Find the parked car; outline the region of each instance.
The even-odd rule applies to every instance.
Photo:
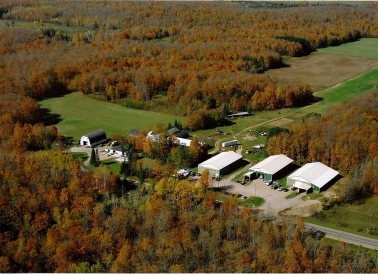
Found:
[[[283,191],[285,189],[281,186],[279,186],[278,189],[278,191]]]
[[[245,199],[247,199],[247,196],[242,196],[243,201]]]
[[[284,192],[288,192],[290,190],[288,188],[284,188],[283,190]]]
[[[273,189],[277,189],[278,188],[282,186],[277,182],[272,182],[271,188]]]
[[[270,181],[265,181],[264,183],[266,184],[264,185],[270,186],[272,183],[272,181],[268,180]]]

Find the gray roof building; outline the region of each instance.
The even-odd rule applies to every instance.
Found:
[[[80,145],[93,147],[100,144],[105,143],[107,140],[106,134],[102,129],[98,129],[100,130],[97,130],[82,136],[80,140]]]

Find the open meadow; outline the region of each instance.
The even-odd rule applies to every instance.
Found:
[[[378,55],[376,50],[372,50],[378,48],[378,39],[374,38],[363,38],[361,40],[340,45],[341,46],[323,48],[317,50],[318,52],[323,53],[337,54],[353,56],[357,57],[366,58],[378,59]]]
[[[378,55],[374,51],[378,45],[378,39],[362,39],[359,41],[335,47],[330,47],[322,49],[303,57],[289,57],[284,61],[288,66],[284,68],[269,70],[265,74],[278,79],[286,79],[288,83],[306,83],[310,85],[315,92],[332,87],[338,84],[356,76],[368,70],[378,66]]]
[[[50,109],[52,113],[60,114],[62,121],[56,124],[58,130],[62,135],[74,137],[75,140],[79,139],[82,135],[98,129],[103,129],[109,137],[113,134],[117,133],[125,135],[129,134],[130,130],[134,128],[147,131],[158,123],[166,124],[170,123],[173,124],[175,120],[182,122],[185,118],[172,115],[158,113],[140,110],[130,109],[117,105],[93,99],[78,93],[72,93],[65,96],[56,98],[49,99],[39,102],[42,108]]]

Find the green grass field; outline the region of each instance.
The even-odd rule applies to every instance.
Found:
[[[323,48],[318,50],[318,52],[325,53],[339,54],[367,58],[378,59],[378,55],[376,50],[378,47],[378,39],[374,38],[364,38],[360,40],[355,42],[354,42],[343,44],[339,46]]]
[[[108,137],[116,133],[128,135],[131,129],[135,128],[147,131],[152,128],[155,124],[160,123],[166,124],[171,123],[173,124],[175,120],[183,122],[185,118],[172,115],[158,113],[139,110],[130,109],[117,105],[89,98],[90,97],[75,92],[62,97],[49,99],[39,102],[42,108],[50,109],[52,113],[56,113],[61,115],[62,121],[57,124],[58,132],[66,136],[72,136],[77,140],[83,135],[98,129],[103,129],[106,133]]]
[[[378,239],[378,197],[375,196],[366,200],[360,205],[351,205],[335,206],[328,210],[324,210],[312,217],[306,218],[306,222],[317,224],[344,231]]]
[[[359,96],[364,93],[369,91],[376,87],[378,83],[378,68],[369,71],[353,79],[347,81],[334,88],[318,92],[314,95],[322,99],[322,101],[316,104],[314,104],[304,109],[308,113],[313,112],[320,113],[324,113],[328,111],[333,107],[339,104],[344,101],[348,101],[353,99]]]

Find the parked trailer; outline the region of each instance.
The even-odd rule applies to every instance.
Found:
[[[222,147],[227,147],[235,145],[239,144],[238,143],[238,141],[236,140],[231,140],[233,141],[224,142],[222,143]]]

